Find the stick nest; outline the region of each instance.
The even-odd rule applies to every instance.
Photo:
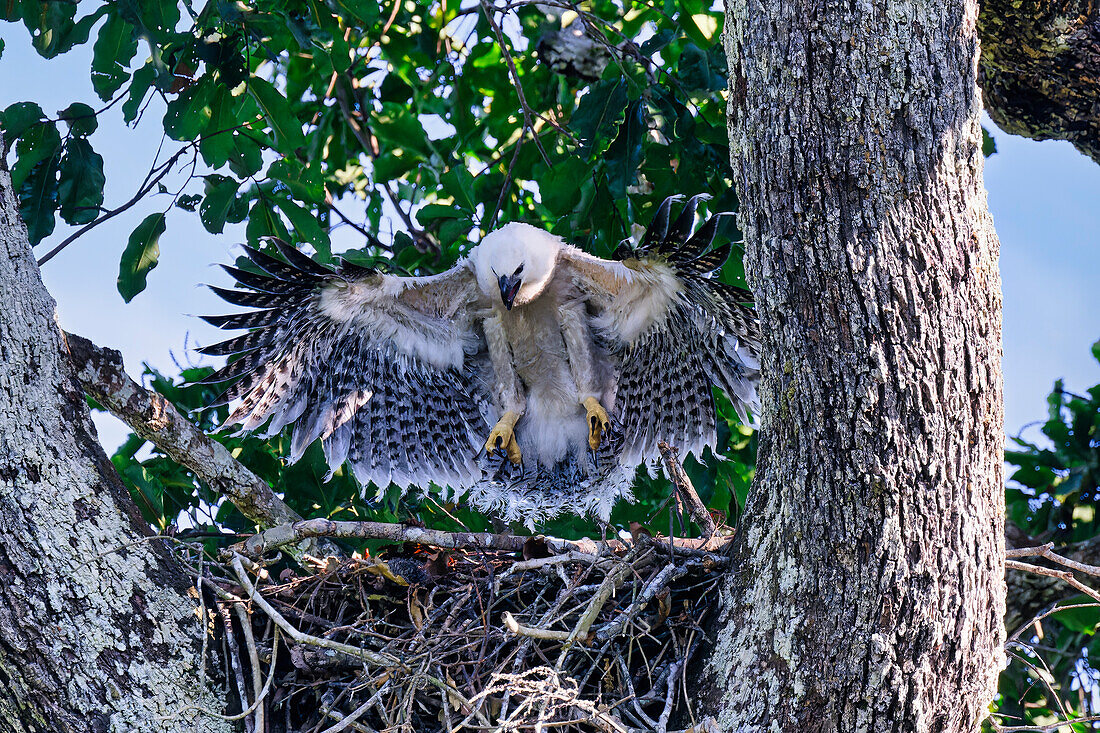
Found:
[[[667,731],[672,721],[701,732],[688,692],[688,671],[708,642],[703,626],[716,605],[718,584],[728,563],[721,553],[685,548],[643,536],[633,543],[589,543],[592,551],[554,549],[540,537],[527,540],[520,551],[436,548],[405,543],[377,556],[319,562],[316,574],[299,576],[287,568],[277,580],[241,555],[233,554],[225,566],[205,565],[203,586],[215,591],[223,627],[224,671],[248,730],[279,731],[534,731]]]

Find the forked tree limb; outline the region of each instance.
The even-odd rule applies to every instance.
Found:
[[[208,437],[204,432],[188,420],[162,395],[144,388],[126,374],[121,354],[115,350],[102,348],[77,335],[65,333],[65,343],[83,389],[108,410],[132,428],[136,434],[156,445],[175,461],[193,471],[199,479],[233,503],[246,518],[263,528],[300,521],[301,517],[276,495],[268,484],[236,460],[224,446]],[[313,538],[303,538],[297,547],[288,549],[292,553],[323,554],[325,549]]]

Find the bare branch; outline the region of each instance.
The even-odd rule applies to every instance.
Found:
[[[667,474],[676,491],[686,501],[690,515],[703,532],[706,539],[713,537],[717,530],[716,524],[698,495],[677,457],[677,449],[662,441],[658,443],[658,447],[664,460]]]
[[[69,354],[83,388],[110,412],[127,424],[141,437],[154,443],[172,459],[194,472],[198,478],[231,501],[247,518],[263,528],[300,520],[300,516],[274,494],[268,484],[233,458],[225,447],[210,438],[186,418],[163,396],[143,388],[126,375],[120,352],[99,347],[79,336],[66,332],[65,339]],[[287,550],[300,559],[304,554],[322,555],[335,549],[309,540]]]

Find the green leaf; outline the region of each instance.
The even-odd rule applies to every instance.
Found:
[[[121,258],[117,287],[124,300],[129,302],[146,288],[146,279],[149,272],[157,266],[159,257],[159,239],[166,229],[165,214],[162,212],[149,215],[133,230]]]
[[[70,105],[59,113],[59,117],[66,122],[72,134],[83,137],[91,134],[98,128],[98,121],[95,111],[87,104],[77,102]]]
[[[101,28],[93,48],[93,56],[91,68],[91,77],[93,88],[102,101],[109,101],[129,76],[128,65],[137,52],[137,39],[134,27],[119,15],[113,13]]]
[[[404,150],[406,156],[412,152],[427,159],[432,154],[426,131],[418,118],[405,106],[397,103],[385,102],[382,106],[382,110],[372,115],[371,129],[379,140],[386,144],[388,148]]]
[[[305,209],[289,198],[277,195],[275,199],[275,203],[292,224],[299,236],[299,241],[310,243],[324,259],[329,259],[331,255],[331,246],[329,235],[322,228],[320,224],[311,212]]]
[[[1070,608],[1056,611],[1053,616],[1067,628],[1073,631],[1093,635],[1100,620],[1100,609],[1092,607],[1084,608]],[[1072,605],[1091,602],[1091,599],[1084,596],[1077,596],[1066,603]]]
[[[275,136],[275,145],[279,151],[288,156],[293,156],[297,148],[305,145],[305,138],[299,122],[286,98],[267,81],[257,77],[253,77],[249,79],[248,90],[261,107]]]
[[[572,211],[581,197],[582,183],[591,178],[592,164],[579,157],[570,157],[552,166],[544,178],[539,181],[540,192],[543,202],[555,216],[564,216]]]
[[[3,133],[5,144],[10,146],[31,126],[45,119],[45,114],[38,104],[31,102],[19,102],[9,105],[0,115],[0,129]]]
[[[249,212],[246,228],[247,241],[253,246],[259,246],[261,237],[268,236],[275,236],[289,241],[291,237],[284,223],[275,211],[268,198],[260,198],[253,205]]]
[[[349,20],[357,20],[365,23],[369,23],[377,19],[379,14],[379,4],[374,0],[331,0],[330,4],[335,8],[337,13],[342,17]]]
[[[982,130],[983,141],[982,142],[982,150],[983,156],[987,158],[996,153],[997,152],[995,140],[985,127],[983,125]]]
[[[233,204],[239,187],[239,182],[234,178],[216,174],[212,174],[204,177],[205,196],[200,207],[200,219],[208,232],[217,234],[222,232],[228,215]]]
[[[52,158],[43,161],[34,166],[24,178],[19,189],[19,198],[20,214],[26,224],[30,243],[33,247],[53,232],[55,225],[54,213],[57,207],[58,190],[56,161]]]
[[[16,144],[17,159],[11,171],[13,189],[18,190],[33,168],[44,162],[49,161],[50,170],[55,172],[61,149],[61,138],[56,126],[52,121],[26,128]]]
[[[569,127],[576,132],[582,143],[580,154],[588,158],[603,152],[614,138],[619,125],[624,118],[628,101],[626,81],[621,78],[609,80],[603,80],[593,84],[582,98],[569,123]]]
[[[1092,354],[1097,361],[1100,362],[1100,339],[1092,345],[1091,350]]]
[[[204,135],[200,142],[200,151],[205,162],[213,169],[219,169],[227,163],[234,147],[233,130],[241,123],[238,118],[239,102],[224,85],[219,83],[216,87],[213,97],[211,118]]]
[[[417,212],[416,217],[421,224],[427,226],[437,219],[455,219],[463,216],[463,212],[454,206],[449,204],[429,204],[424,206]]]
[[[60,214],[63,220],[70,224],[76,225],[88,223],[96,218],[103,203],[105,178],[103,170],[103,158],[93,150],[89,142],[83,138],[72,138],[65,144],[65,153],[59,166],[60,176],[59,196]]]
[[[155,64],[150,60],[133,74],[129,91],[129,96],[122,106],[124,121],[128,123],[132,122],[136,119],[138,112],[157,76],[157,70]]]
[[[644,137],[648,131],[646,124],[645,107],[641,101],[630,102],[624,122],[620,127],[618,136],[608,148],[605,155],[608,173],[608,185],[613,195],[618,198],[625,198],[628,186],[636,181],[638,170],[644,157],[643,148]]]
[[[247,132],[239,131],[232,135],[233,145],[229,155],[229,162],[230,170],[240,178],[247,178],[257,173],[263,166],[262,152],[260,146],[251,138]]]
[[[678,15],[680,26],[695,42],[703,46],[710,46],[718,35],[721,25],[721,14],[705,12],[698,12],[697,9],[689,8],[686,3],[680,2],[681,11]]]
[[[474,212],[478,205],[478,201],[474,186],[474,179],[465,166],[461,162],[452,166],[441,178],[441,182],[446,192],[454,198],[457,205],[469,212]]]
[[[181,93],[176,99],[169,102],[163,120],[164,129],[170,138],[179,141],[193,141],[206,128],[212,116],[211,104],[216,90],[216,83],[205,75]]]
[[[325,190],[319,173],[313,166],[306,166],[291,158],[282,158],[272,163],[269,168],[267,174],[269,178],[279,181],[286,186],[294,197],[302,201],[318,204],[325,200]]]

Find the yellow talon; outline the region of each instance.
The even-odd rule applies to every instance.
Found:
[[[589,443],[590,447],[593,451],[598,450],[603,434],[610,429],[610,420],[608,414],[595,397],[588,397],[582,402],[587,412],[587,419],[589,426]]]
[[[517,465],[521,463],[522,455],[514,434],[514,427],[520,416],[517,412],[506,411],[501,417],[491,431],[485,445],[485,449],[489,455],[493,455],[496,450],[503,449],[509,461]]]

